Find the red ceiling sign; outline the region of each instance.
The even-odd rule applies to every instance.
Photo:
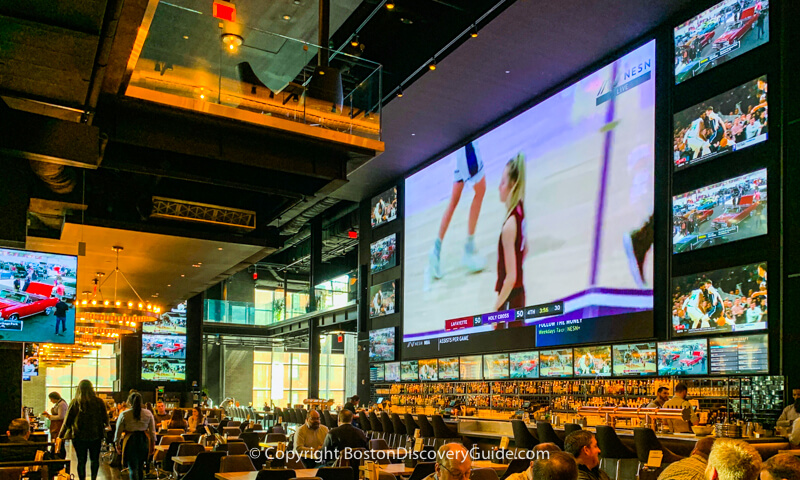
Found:
[[[214,1],[213,4],[213,16],[216,18],[233,22],[235,22],[236,14],[236,9],[234,4],[230,2],[224,1]]]

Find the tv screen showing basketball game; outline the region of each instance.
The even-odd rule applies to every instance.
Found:
[[[509,378],[509,354],[505,353],[501,354],[492,354],[483,356],[483,375],[485,380],[496,380]]]
[[[757,171],[710,185],[673,197],[673,253],[681,253],[767,234],[767,169],[762,169]]]
[[[438,378],[442,381],[459,380],[459,357],[450,357],[446,358],[438,358]]]
[[[437,359],[427,359],[418,361],[419,371],[419,379],[422,381],[438,381],[438,363]]]
[[[769,41],[769,0],[746,1],[734,0],[724,0],[674,28],[675,72],[675,83],[679,84],[712,68],[762,45]]]
[[[369,333],[369,358],[370,362],[382,362],[395,360],[395,326],[377,330],[371,330]]]
[[[707,339],[698,339],[664,342],[658,342],[658,375],[662,376],[679,375],[704,375],[708,374],[708,358]]]
[[[462,381],[477,380],[483,380],[482,367],[483,359],[481,355],[472,355],[470,356],[461,356],[459,359],[460,378]]]
[[[674,139],[673,143],[674,165],[676,170],[710,160],[724,154],[737,151],[768,140],[767,76],[762,76],[675,114],[673,123]]]
[[[715,375],[744,374],[769,374],[768,337],[766,333],[760,335],[734,336],[709,339],[710,367],[710,374]]]
[[[650,41],[405,179],[404,193],[404,253],[404,355],[476,353],[493,349],[514,350],[531,346],[529,336],[516,330],[536,325],[547,317],[582,321],[584,330],[605,321],[603,329],[623,336],[634,329],[612,329],[630,315],[640,334],[652,335],[653,207],[654,203],[655,41]]]
[[[672,282],[672,322],[673,334],[677,336],[766,330],[768,326],[767,262],[733,267],[674,278]]]
[[[530,352],[512,352],[510,355],[510,377],[513,379],[534,379],[539,377],[539,352],[534,351]]]
[[[612,372],[611,350],[611,346],[591,346],[587,347],[576,347],[574,350],[574,373],[576,377],[602,377],[611,376]]]
[[[562,349],[539,351],[540,365],[540,377],[573,377],[573,350],[570,348],[564,348]]]
[[[391,362],[385,364],[384,373],[384,377],[386,382],[397,382],[401,381],[401,376],[400,372],[401,370],[400,366],[400,362]]]
[[[370,245],[370,273],[373,274],[396,266],[396,234],[392,234],[375,242]]]
[[[71,344],[75,343],[75,305],[78,256],[4,248],[0,248],[0,341],[40,343]]]
[[[657,355],[655,342],[644,342],[638,343],[613,346],[613,370],[615,376],[645,376],[657,374],[657,363],[656,359]]]
[[[374,228],[397,219],[397,187],[393,187],[388,190],[373,198],[371,202],[371,226]]]
[[[396,306],[395,302],[396,296],[396,279],[370,287],[370,316],[371,318],[389,315],[396,313]]]
[[[416,360],[410,361],[402,361],[400,366],[401,378],[402,381],[419,381],[419,366]]]

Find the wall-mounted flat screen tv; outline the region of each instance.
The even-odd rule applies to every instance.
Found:
[[[422,381],[438,381],[438,363],[437,359],[425,359],[418,361],[419,367],[419,379]]]
[[[397,218],[397,187],[392,187],[379,195],[372,198],[370,216],[371,214],[371,226],[374,228],[392,221]]]
[[[540,365],[540,377],[573,377],[573,352],[572,348],[563,348],[561,349],[539,351]]]
[[[763,169],[703,187],[673,197],[673,253],[679,253],[708,247],[767,234],[767,169]]]
[[[391,362],[385,364],[384,378],[386,382],[397,382],[401,381],[400,366],[400,362]]]
[[[369,333],[369,358],[370,362],[383,362],[395,360],[396,351],[395,340],[396,336],[395,331],[395,327],[383,328],[385,329],[371,330]]]
[[[539,352],[535,351],[529,352],[514,352],[510,353],[510,378],[515,379],[534,379],[539,377]]]
[[[576,347],[574,350],[574,373],[576,377],[602,377],[611,376],[612,372],[612,363],[611,346],[589,346],[585,347]]]
[[[677,336],[766,330],[768,326],[768,312],[767,263],[763,262],[672,278],[672,321],[673,335]]]
[[[374,364],[370,366],[370,382],[383,382],[385,377],[385,371],[384,364]]]
[[[401,373],[401,381],[419,381],[419,366],[417,360],[412,360],[410,361],[402,361],[400,369]]]
[[[392,234],[375,242],[370,245],[370,273],[373,274],[396,266],[396,234]]]
[[[396,313],[396,280],[392,280],[370,287],[370,316],[371,318],[389,315]]]
[[[404,193],[403,290],[404,317],[403,340],[410,355],[426,346],[421,340],[437,339],[438,353],[465,354],[529,348],[536,333],[514,331],[543,321],[533,306],[556,305],[561,308],[548,314],[562,320],[582,320],[581,335],[597,338],[600,333],[621,336],[602,340],[619,340],[633,330],[651,332],[653,300],[652,282],[653,234],[654,178],[656,48],[654,40],[613,61],[405,179]],[[558,339],[567,345],[592,341],[563,335]],[[445,337],[468,336],[470,341],[445,342]],[[542,272],[547,272],[548,281],[541,281]],[[633,328],[612,328],[624,324]]]
[[[37,353],[37,345],[32,343],[25,343],[23,351],[23,380],[30,380],[31,377],[39,376],[39,359]]]
[[[438,374],[439,380],[446,381],[459,380],[459,357],[449,357],[447,358],[438,358],[438,365],[439,370]]]
[[[56,254],[25,250],[0,248],[0,341],[42,343],[71,344],[75,343],[75,304],[78,260],[77,256]]]
[[[708,358],[707,339],[703,338],[696,339],[664,342],[658,342],[658,373],[660,376],[683,375],[704,375],[708,374]]]
[[[767,140],[768,136],[767,76],[762,76],[675,114],[673,125],[674,138],[673,145],[674,166],[676,170],[710,160],[721,155],[743,149]]]
[[[462,381],[477,380],[482,380],[483,378],[482,369],[483,359],[481,355],[472,355],[470,356],[461,356],[459,359],[460,378]]]
[[[715,375],[744,374],[769,374],[768,334],[759,334],[761,335],[731,336],[709,339],[710,369],[710,374]]]
[[[746,1],[734,0],[724,0],[688,20],[674,29],[675,73],[675,83],[679,84],[712,68],[762,45],[769,41],[769,0]]]
[[[655,342],[643,342],[613,346],[613,371],[615,376],[645,376],[657,374],[657,354]]]
[[[484,379],[490,380],[501,379],[505,379],[509,378],[509,353],[503,353],[501,354],[491,354],[483,356],[483,369]]]

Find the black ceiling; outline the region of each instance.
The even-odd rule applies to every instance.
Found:
[[[446,153],[480,131],[536,97],[542,95],[603,58],[638,39],[680,12],[697,4],[689,0],[619,0],[608,2],[588,2],[584,0],[566,0],[555,2],[520,0],[507,8],[490,23],[481,28],[478,38],[470,38],[438,64],[438,69],[426,73],[411,86],[404,89],[404,96],[391,101],[383,110],[383,137],[387,151],[349,174],[349,183],[333,193],[338,199],[359,200],[369,197],[421,164]],[[395,56],[402,56],[405,49],[395,45]]]

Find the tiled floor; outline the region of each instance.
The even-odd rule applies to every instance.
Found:
[[[104,460],[104,457],[101,453],[100,462],[100,468],[98,474],[98,480],[128,480],[127,472],[121,476],[119,469],[110,467],[107,461]],[[77,465],[77,458],[75,455],[74,449],[69,444],[67,447],[68,453],[68,457],[71,461],[71,472],[75,480],[78,480]],[[90,463],[87,461],[86,472],[86,476],[87,480],[91,480],[90,467],[89,468]]]

